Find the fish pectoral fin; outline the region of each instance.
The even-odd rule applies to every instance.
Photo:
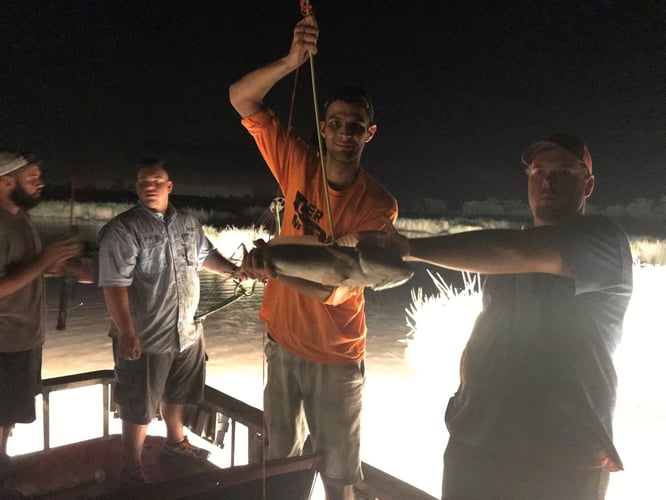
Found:
[[[368,278],[370,288],[376,291],[382,290],[398,286],[406,282],[413,276],[414,272],[410,265],[402,261],[402,259],[394,255],[388,253],[384,255],[375,255],[373,259],[362,255],[360,259],[360,267],[362,271]]]
[[[410,275],[396,280],[394,279],[388,279],[384,281],[370,285],[370,288],[374,291],[380,291],[396,287],[401,285],[405,283],[411,279],[412,275]]]

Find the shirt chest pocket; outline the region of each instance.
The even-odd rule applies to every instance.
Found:
[[[183,263],[189,267],[197,267],[198,251],[197,242],[195,236],[192,232],[185,231],[176,239],[175,246],[175,251],[178,252],[178,261]]]
[[[167,265],[167,240],[159,235],[144,235],[140,237],[140,250],[136,266],[137,271],[144,275],[154,275],[163,272]]]

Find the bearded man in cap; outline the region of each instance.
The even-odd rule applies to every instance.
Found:
[[[44,289],[44,275],[62,275],[66,264],[67,271],[82,280],[89,280],[89,269],[85,269],[78,263],[64,263],[69,259],[78,255],[82,249],[82,244],[71,240],[56,241],[43,247],[27,211],[39,203],[44,184],[42,180],[40,167],[30,155],[11,149],[0,149],[0,427],[0,477],[8,470],[11,462],[7,452],[8,439],[15,423],[29,423],[35,420],[34,396],[41,392],[42,346],[45,340]]]
[[[622,470],[622,463],[612,440],[612,418],[615,405],[617,381],[612,356],[622,334],[622,324],[632,291],[632,260],[628,238],[618,226],[604,217],[583,215],[587,198],[592,194],[595,182],[589,150],[579,139],[560,134],[532,144],[523,155],[528,181],[528,197],[535,227],[521,230],[483,230],[423,239],[408,239],[394,232],[382,237],[401,246],[404,260],[425,262],[447,268],[485,274],[483,282],[483,305],[461,359],[461,384],[447,406],[446,421],[450,436],[444,457],[443,499],[496,500],[599,500],[605,497],[610,471]]]

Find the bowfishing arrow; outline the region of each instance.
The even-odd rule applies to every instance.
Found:
[[[76,277],[68,276],[66,265],[63,273],[59,307],[56,328],[56,330],[61,331],[66,329],[68,309],[69,303],[73,294],[77,282]],[[76,186],[75,177],[70,178],[71,179],[69,228],[70,236],[78,235],[78,229],[74,222],[75,192]]]

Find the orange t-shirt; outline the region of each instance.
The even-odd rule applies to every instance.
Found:
[[[364,310],[365,302],[362,288],[354,289],[343,302],[335,306],[304,295],[276,280],[268,280],[264,292],[264,298],[259,314],[272,338],[284,348],[302,358],[318,363],[347,364],[361,361],[365,357],[366,327]],[[285,130],[271,110],[266,109],[242,119],[242,123],[254,138],[261,153],[278,183],[286,199],[281,236],[314,235],[323,243],[331,239],[319,156],[300,139]],[[397,201],[381,185],[362,169],[353,184],[343,191],[328,189],[335,237],[353,234],[360,231],[381,229],[385,218],[395,221],[397,217]]]

